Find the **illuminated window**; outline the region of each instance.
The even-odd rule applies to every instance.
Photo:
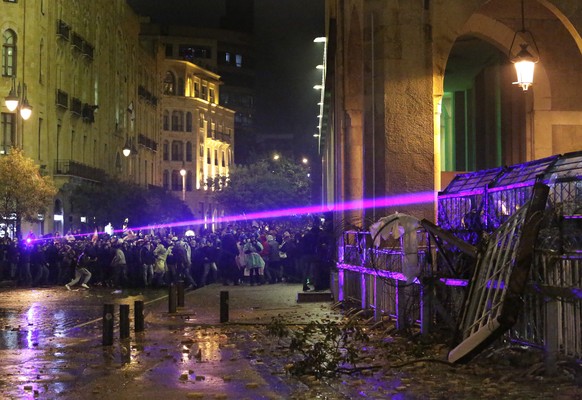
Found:
[[[171,71],[167,71],[164,79],[163,86],[163,93],[166,95],[174,95],[176,87],[175,89],[176,84],[174,75]]]
[[[230,63],[231,59],[230,53],[228,52],[226,52],[225,55],[225,61],[226,63]]]
[[[192,97],[192,93],[193,87],[192,78],[189,76],[188,76],[184,95],[187,97]]]
[[[11,30],[9,29],[3,32],[2,60],[2,76],[14,76],[16,72],[16,34]]]
[[[236,57],[236,66],[238,67],[242,67],[242,55],[237,54]]]

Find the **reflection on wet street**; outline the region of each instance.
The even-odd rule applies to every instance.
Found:
[[[285,379],[284,360],[267,360],[262,353],[265,325],[277,313],[288,311],[290,319],[307,321],[330,313],[329,308],[313,304],[301,306],[296,303],[297,287],[273,286],[272,292],[250,288],[235,289],[238,294],[231,294],[231,324],[220,324],[218,320],[220,286],[214,285],[187,294],[188,305],[174,314],[168,313],[166,291],[129,291],[116,296],[104,289],[81,290],[70,292],[58,288],[38,289],[4,289],[0,294],[0,392],[3,399],[52,398],[81,399],[90,398],[107,400],[133,398],[153,399],[194,398],[233,398],[274,399],[301,398],[307,388],[296,380]],[[144,301],[145,332],[137,333],[132,331],[129,339],[119,340],[119,304],[129,304],[132,328],[135,300]],[[115,337],[113,346],[102,346],[102,318],[104,304],[115,304]],[[324,397],[330,399],[342,397]]]

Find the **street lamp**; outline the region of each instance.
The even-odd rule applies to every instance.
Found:
[[[302,158],[302,163],[304,164],[308,164],[308,159],[305,157]]]
[[[319,119],[317,130],[318,128],[318,153],[322,152],[321,151],[321,138],[323,126],[324,104],[325,90],[326,72],[327,50],[327,37],[318,37],[314,39],[314,43],[323,43],[323,55],[322,64],[317,65],[316,68],[321,71],[321,84],[315,85],[313,89],[320,90],[319,113],[318,117]]]
[[[131,149],[128,138],[127,140],[126,138],[126,142],[122,150],[123,155],[126,157],[128,157],[131,153]]]
[[[138,150],[135,146],[133,138],[131,138],[127,137],[124,146],[122,150],[122,154],[126,157],[133,154],[133,155],[137,155],[138,154]]]
[[[186,186],[185,181],[186,183],[186,178],[187,172],[185,168],[185,164],[183,161],[182,166],[182,167],[179,172],[182,177],[182,200],[185,201],[186,190]]]
[[[539,60],[539,50],[532,33],[525,29],[524,18],[524,4],[523,0],[521,2],[521,18],[522,26],[521,30],[515,32],[512,42],[509,49],[509,57],[511,61],[515,65],[517,76],[517,81],[512,83],[522,87],[523,91],[527,91],[529,86],[533,84],[534,69],[535,65]],[[528,43],[521,43],[518,45],[522,48],[518,51],[514,49],[516,42],[516,38],[519,33],[521,33],[524,39],[528,35],[535,49],[536,57],[533,56],[527,49],[529,45]]]
[[[280,155],[277,153],[276,152],[273,156],[273,160],[274,160],[276,161],[280,159]]]
[[[27,88],[26,84],[22,84],[22,90],[20,83],[16,87],[16,80],[15,76],[12,76],[12,86],[8,96],[5,97],[5,104],[7,108],[10,112],[14,112],[16,109],[20,108],[20,114],[24,121],[30,118],[32,112],[32,108],[29,103],[27,97]]]

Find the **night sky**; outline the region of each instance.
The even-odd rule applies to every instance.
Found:
[[[317,139],[313,137],[318,123],[318,113],[319,92],[313,89],[314,84],[321,84],[321,71],[316,70],[315,66],[322,63],[323,47],[322,43],[312,43],[315,37],[324,36],[324,0],[255,0],[256,73],[257,77],[256,91],[257,123],[257,132],[265,134],[279,133],[284,134],[293,134],[308,147],[315,148]],[[158,22],[173,22],[179,25],[212,26],[212,21],[218,21],[225,9],[224,0],[129,0],[130,4],[141,14],[150,15]]]

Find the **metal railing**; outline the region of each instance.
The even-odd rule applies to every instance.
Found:
[[[431,332],[437,327],[441,330],[456,331],[465,302],[466,292],[470,282],[466,279],[448,278],[437,274],[438,268],[429,261],[438,259],[431,253],[436,252],[426,238],[428,246],[420,247],[418,254],[423,278],[408,284],[402,273],[402,261],[404,254],[399,248],[374,248],[369,232],[345,232],[339,243],[337,270],[331,275],[331,287],[335,299],[361,309],[371,310],[377,320],[387,317],[394,318],[399,329],[415,324],[419,325],[423,333]],[[560,356],[582,359],[582,253],[573,253],[564,255],[542,250],[535,250],[531,274],[523,300],[523,308],[516,323],[505,335],[507,339],[528,345],[543,348],[550,364]],[[425,234],[419,231],[419,237]]]
[[[106,174],[104,170],[86,165],[72,160],[55,160],[54,167],[54,175],[58,175],[73,176],[93,181],[100,182],[106,178]]]

